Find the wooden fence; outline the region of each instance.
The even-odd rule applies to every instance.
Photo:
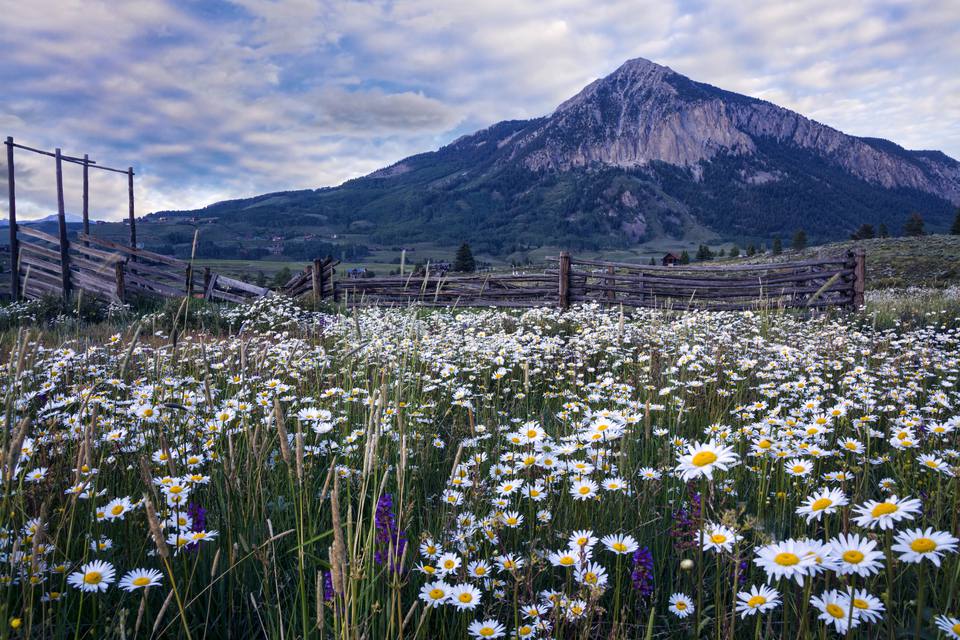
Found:
[[[574,303],[595,302],[600,304],[678,309],[744,310],[771,307],[811,308],[834,307],[858,307],[863,305],[865,255],[861,249],[844,255],[810,260],[762,264],[696,265],[656,266],[575,258],[566,253],[551,259],[558,266],[537,274],[503,274],[451,275],[431,274],[429,268],[417,275],[339,280],[332,287],[338,300],[350,306],[365,305],[480,306],[515,307],[556,306],[565,308]]]

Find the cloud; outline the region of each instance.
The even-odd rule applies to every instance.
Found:
[[[767,99],[853,134],[887,137],[910,148],[937,148],[960,158],[960,45],[960,16],[954,0],[814,0],[774,4],[763,0],[571,0],[452,2],[445,0],[271,0],[110,2],[106,0],[35,0],[6,7],[0,41],[5,57],[0,74],[6,92],[0,108],[0,132],[32,145],[90,155],[107,165],[136,167],[138,212],[201,206],[213,200],[279,190],[337,184],[503,119],[538,117],[630,57],[649,57],[697,80]],[[47,215],[55,202],[46,166],[18,155],[18,188],[23,215]],[[97,216],[122,217],[126,212],[126,184],[105,174],[96,183]],[[70,181],[67,201],[74,202],[77,187]]]

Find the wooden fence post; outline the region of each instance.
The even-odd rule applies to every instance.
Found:
[[[82,211],[83,233],[89,236],[89,181],[88,177],[89,163],[89,156],[85,153],[82,172]],[[84,246],[89,246],[88,242],[83,242]]]
[[[314,262],[318,271],[318,290],[319,298],[322,302],[324,296],[325,278],[325,273],[326,259],[318,259]]]
[[[318,260],[314,259],[310,265],[311,275],[311,286],[313,303],[315,310],[321,296],[321,294],[319,287]]]
[[[611,302],[615,301],[616,291],[606,291],[606,298]],[[616,268],[612,265],[607,267],[606,271],[608,275],[615,275]],[[606,279],[607,286],[611,287],[616,286],[616,281],[613,279]]]
[[[57,198],[58,212],[58,223],[60,250],[60,265],[61,271],[62,293],[64,300],[69,300],[71,280],[70,276],[69,253],[69,247],[66,228],[62,170],[62,159],[61,148],[56,148],[55,153]]]
[[[864,305],[865,297],[865,251],[863,247],[858,247],[853,251],[854,263],[853,298],[852,303],[854,308],[858,309]]]
[[[133,250],[137,248],[135,215],[134,186],[134,172],[132,167],[129,167],[127,172],[128,176],[128,196],[129,210],[130,240],[130,246]]]
[[[560,309],[567,309],[569,305],[570,266],[570,256],[568,252],[562,251],[559,257],[559,276],[558,301]]]
[[[123,303],[125,298],[125,290],[124,267],[123,261],[119,260],[115,262],[115,287],[116,285],[115,293],[120,302]]]
[[[12,137],[8,136],[5,143],[7,147],[8,181],[10,250],[11,260],[11,298],[15,301],[20,300],[19,261],[19,245],[17,233],[15,186],[14,155],[14,142]]]

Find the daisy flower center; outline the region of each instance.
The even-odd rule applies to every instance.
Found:
[[[819,498],[812,503],[811,508],[814,511],[819,511],[830,507],[834,502],[828,498]]]
[[[854,598],[853,603],[854,607],[859,608],[857,609],[865,610],[869,608],[868,604],[864,599]]]
[[[719,544],[726,542],[727,538],[724,534],[713,534],[711,537],[712,542]]]
[[[568,566],[574,564],[574,558],[573,558],[569,556],[565,556],[560,559],[560,564]]]
[[[767,602],[767,600],[764,596],[760,595],[755,595],[748,600],[747,603],[751,608],[755,608],[761,606]]]
[[[686,609],[687,607],[686,603],[682,602],[676,602],[675,607],[676,609],[682,611]]]
[[[714,452],[708,451],[702,451],[692,456],[692,464],[697,467],[702,467],[714,463],[718,458]]]
[[[612,547],[615,551],[622,552],[626,550],[626,545],[621,542],[617,542],[612,545]]]
[[[486,626],[481,628],[478,632],[480,636],[485,637],[491,637],[496,633],[494,628]]]
[[[429,592],[429,596],[433,599],[436,600],[440,599],[444,597],[445,593],[444,591],[438,588],[434,588]]]
[[[472,594],[468,592],[465,592],[460,594],[458,598],[460,602],[464,603],[468,603],[472,602],[473,598]]]
[[[884,502],[879,504],[873,508],[871,514],[874,518],[883,516],[891,514],[897,511],[898,509],[897,505],[888,502]]]
[[[910,543],[910,548],[917,553],[927,553],[933,551],[937,548],[936,542],[928,538],[920,537]]]
[[[102,581],[102,576],[101,572],[95,571],[90,571],[85,574],[83,579],[86,584],[97,585]]]
[[[865,557],[863,553],[857,550],[848,550],[842,554],[842,557],[845,562],[853,564],[857,564],[861,562]]]
[[[144,576],[140,576],[132,580],[132,583],[134,586],[141,587],[145,586],[149,584],[150,580],[149,578]]]
[[[116,505],[111,509],[111,513],[114,515],[119,515],[124,512],[124,507],[121,505]]]
[[[793,566],[799,563],[800,559],[797,555],[789,552],[784,552],[779,554],[774,558],[774,562],[782,566]]]
[[[826,606],[826,612],[833,617],[839,619],[845,618],[846,615],[842,608],[838,605],[833,603],[831,603]]]

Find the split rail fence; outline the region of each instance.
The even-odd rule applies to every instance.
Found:
[[[809,260],[761,264],[657,266],[583,259],[564,253],[550,260],[557,265],[537,274],[500,274],[454,275],[430,274],[429,267],[421,274],[338,281],[334,284],[337,298],[349,306],[370,305],[475,306],[520,307],[555,306],[565,308],[574,303],[584,303],[678,309],[744,310],[774,307],[795,308],[858,307],[863,305],[865,266],[865,255],[861,249],[843,255]]]

